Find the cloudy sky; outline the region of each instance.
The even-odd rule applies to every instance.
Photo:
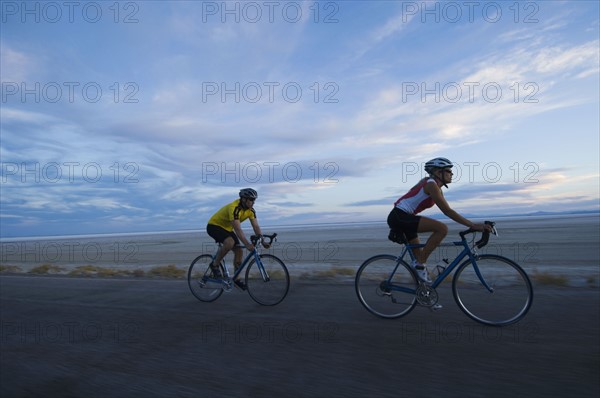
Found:
[[[422,177],[422,163],[441,155],[457,163],[456,180],[445,193],[449,202],[457,211],[480,216],[548,211],[599,210],[599,5],[598,1],[476,2],[331,1],[215,2],[185,1],[1,2],[1,237],[202,229],[213,212],[236,197],[240,188],[250,186],[260,191],[256,208],[262,225],[385,220],[394,200]]]

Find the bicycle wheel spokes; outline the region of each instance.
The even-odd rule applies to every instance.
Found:
[[[197,257],[191,264],[188,271],[188,285],[193,295],[200,301],[209,302],[216,300],[223,292],[223,286],[221,280],[212,277],[212,273],[209,266],[212,260],[212,256],[207,254]],[[221,263],[221,271],[224,275],[224,269]]]
[[[383,255],[371,258],[364,262],[357,272],[355,280],[355,289],[360,302],[367,310],[376,315],[385,318],[397,318],[407,314],[416,306],[416,289],[418,285],[414,275],[410,270],[408,265],[402,260],[399,264],[396,257],[389,255]]]
[[[246,283],[249,295],[259,304],[269,306],[278,304],[284,299],[288,292],[289,288],[289,273],[284,263],[278,258],[272,255],[266,254],[259,255],[262,267],[257,264],[255,258],[251,261],[246,272]]]
[[[467,316],[481,323],[496,326],[503,326],[517,322],[525,316],[531,306],[533,295],[532,285],[528,277],[521,267],[512,261],[503,257],[491,255],[483,255],[476,259],[477,270],[469,259],[458,268],[453,280],[453,294],[458,305]]]

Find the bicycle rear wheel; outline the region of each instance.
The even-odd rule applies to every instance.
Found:
[[[383,318],[397,318],[408,314],[416,305],[416,291],[418,284],[415,274],[405,262],[391,255],[379,255],[366,260],[358,269],[355,279],[355,289],[359,300],[366,309],[373,314]]]
[[[199,300],[205,302],[211,302],[219,298],[223,291],[223,285],[220,278],[212,278],[212,272],[209,266],[213,258],[211,255],[205,254],[197,257],[191,264],[188,271],[188,285],[193,295]],[[222,263],[220,266],[222,275],[226,274]]]
[[[268,254],[260,254],[260,264],[257,263],[255,257],[250,263],[246,271],[245,280],[248,292],[254,301],[262,305],[271,306],[278,304],[286,297],[289,289],[289,273],[284,263],[278,257]]]
[[[452,288],[454,297],[458,305],[465,314],[475,321],[492,326],[504,326],[517,322],[526,315],[531,306],[533,298],[533,289],[530,281],[526,273],[518,264],[504,257],[493,255],[482,255],[476,258],[476,266],[469,259],[460,265],[454,276]]]

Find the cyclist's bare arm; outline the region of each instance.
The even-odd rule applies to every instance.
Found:
[[[243,243],[247,250],[251,251],[254,250],[254,246],[246,237],[241,227],[241,224],[239,220],[234,220],[233,219],[232,224],[234,231],[242,243]]]
[[[462,216],[450,207],[445,198],[439,186],[434,182],[430,182],[425,186],[424,190],[434,201],[437,206],[443,213],[445,215],[457,223],[464,225],[476,231],[482,232],[485,231],[491,232],[492,228],[491,226],[484,224],[475,224]]]
[[[257,219],[256,218],[254,219],[250,219],[250,222],[253,228],[255,235],[260,236],[262,236],[261,228],[260,227]],[[262,244],[265,248],[269,248],[271,246],[267,242],[263,240],[262,243]]]

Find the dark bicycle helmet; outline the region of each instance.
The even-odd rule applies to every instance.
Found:
[[[425,167],[424,168],[427,173],[431,174],[434,170],[439,169],[452,168],[453,166],[452,162],[446,158],[440,157],[431,160],[425,163]]]
[[[240,190],[239,194],[240,198],[244,198],[255,199],[258,197],[257,191],[251,188],[245,188],[241,190]]]

